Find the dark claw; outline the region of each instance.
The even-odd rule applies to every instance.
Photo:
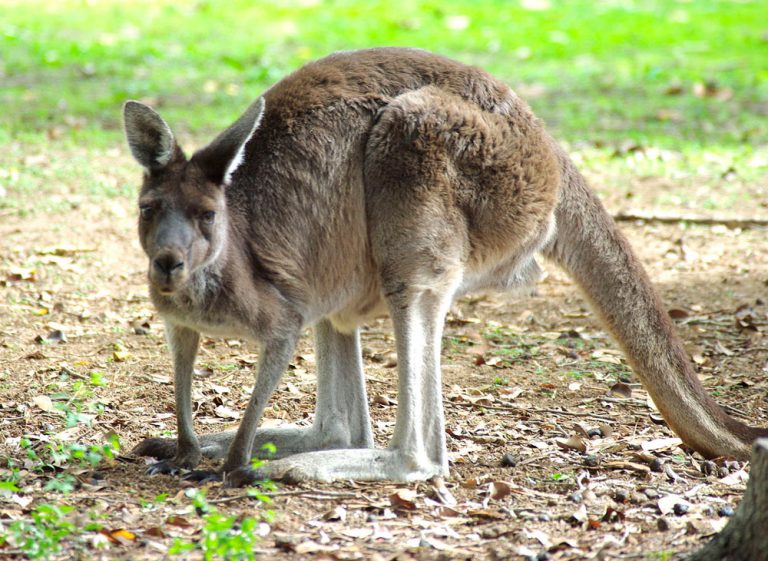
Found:
[[[246,466],[244,466],[224,474],[224,486],[231,488],[243,487],[253,485],[253,484],[267,479],[262,470],[255,470]]]
[[[173,462],[168,460],[163,460],[158,462],[151,464],[147,467],[146,473],[149,475],[156,475],[160,474],[169,475],[176,475],[180,472],[180,468]]]
[[[173,458],[175,456],[177,448],[177,442],[175,439],[157,438],[147,438],[134,447],[130,453],[135,456],[152,457],[162,460]]]
[[[182,477],[183,480],[198,484],[204,484],[210,482],[218,482],[222,481],[222,477],[221,472],[205,470],[193,470]]]

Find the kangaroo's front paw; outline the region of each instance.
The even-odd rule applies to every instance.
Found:
[[[150,475],[164,474],[169,475],[177,475],[181,469],[185,469],[189,470],[194,469],[200,462],[203,456],[198,448],[194,448],[182,454],[178,454],[171,459],[167,459],[151,464],[147,469],[147,473]]]
[[[147,467],[146,472],[149,475],[177,475],[180,471],[180,467],[171,460],[163,460],[151,464]]]
[[[153,457],[159,460],[165,460],[173,458],[177,452],[177,443],[176,439],[160,438],[147,438],[134,447],[130,452],[132,455],[146,457]]]
[[[223,476],[221,472],[209,470],[193,470],[182,477],[183,480],[200,485],[211,482],[220,482],[223,480]]]

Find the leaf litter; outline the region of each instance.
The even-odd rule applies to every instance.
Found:
[[[554,269],[539,287],[539,296],[521,302],[502,295],[462,299],[447,322],[443,355],[444,397],[451,476],[444,481],[405,484],[350,482],[280,486],[271,495],[275,520],[261,522],[258,554],[274,559],[550,559],[613,558],[641,553],[690,550],[725,523],[744,490],[749,466],[719,458],[712,463],[689,451],[664,424],[618,352],[569,281]],[[120,435],[124,451],[144,437],[171,434],[175,429],[170,358],[164,347],[162,323],[145,297],[144,262],[134,241],[131,214],[105,220],[94,207],[92,220],[79,220],[83,230],[66,251],[47,221],[26,224],[23,232],[3,224],[0,249],[7,257],[0,274],[4,324],[0,329],[3,393],[0,397],[0,444],[19,467],[17,491],[0,491],[0,524],[27,518],[35,505],[52,501],[99,513],[102,528],[88,533],[88,558],[164,559],[173,540],[200,538],[202,519],[186,498],[179,478],[145,476],[143,460],[106,462],[94,469],[76,469],[74,488],[67,494],[44,490],[54,474],[25,457],[19,443],[25,435],[40,452],[51,442],[103,443],[106,431]],[[666,243],[684,238],[676,226],[625,226],[663,292],[703,381],[731,413],[768,426],[765,406],[768,309],[763,302],[765,259],[750,250],[762,233],[745,231],[729,240],[731,262],[686,258],[682,252],[666,252]],[[224,430],[237,421],[248,398],[258,357],[254,346],[242,342],[205,339],[196,369],[194,403],[198,431]],[[389,322],[376,320],[364,328],[363,343],[375,439],[383,447],[392,433],[397,406],[394,346]],[[313,417],[315,359],[309,337],[304,340],[265,416],[265,426],[310,425]],[[229,515],[255,515],[265,509],[242,492],[210,485],[207,497]],[[713,235],[708,227],[685,230],[686,255],[705,255]],[[34,342],[58,329],[65,335],[60,344]],[[65,417],[81,413],[91,420],[67,429]],[[66,544],[60,559],[72,558],[76,545]],[[89,384],[93,372],[103,375],[104,386]],[[79,289],[87,277],[89,290]]]

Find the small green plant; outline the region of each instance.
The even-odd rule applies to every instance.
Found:
[[[90,470],[95,468],[104,460],[113,460],[120,448],[118,435],[109,435],[107,442],[100,444],[67,443],[54,441],[46,443],[39,452],[29,439],[20,439],[20,446],[25,452],[28,460],[36,465],[37,471],[53,471],[58,472],[45,485],[44,490],[65,493],[73,492],[76,485],[76,478],[70,473],[63,471],[69,469]]]
[[[22,551],[28,559],[47,559],[62,551],[61,542],[66,538],[78,535],[83,532],[96,531],[101,527],[97,522],[91,522],[80,528],[68,515],[73,511],[73,507],[62,505],[54,505],[45,503],[37,506],[31,513],[29,519],[17,520],[8,524],[6,531],[0,522],[0,546],[8,543]]]
[[[106,381],[104,379],[104,373],[99,371],[91,371],[89,378],[89,383],[94,386],[100,387],[106,385]]]
[[[139,503],[142,509],[149,511],[154,510],[160,506],[162,506],[169,497],[168,493],[160,493],[150,500],[139,498]]]
[[[552,480],[557,482],[566,481],[572,479],[572,475],[570,474],[566,474],[557,472],[553,474],[552,473],[551,478]]]
[[[508,386],[510,382],[509,378],[506,377],[496,376],[493,381],[492,383],[492,387]]]
[[[53,478],[47,481],[43,489],[48,492],[56,492],[64,494],[68,494],[74,491],[77,487],[77,480],[72,474],[64,472],[56,474]]]
[[[190,499],[195,510],[202,518],[204,522],[200,540],[196,542],[184,541],[176,537],[168,552],[172,555],[182,555],[187,552],[195,550],[202,551],[204,561],[218,559],[229,561],[250,561],[255,559],[254,549],[259,538],[257,529],[260,519],[252,517],[243,517],[231,516],[218,512],[214,506],[208,503],[205,497],[205,491],[201,489],[190,489],[185,493]],[[248,494],[264,502],[271,500],[257,491],[251,489]],[[274,514],[268,510],[264,514],[263,519],[271,520]]]
[[[13,471],[10,478],[6,480],[0,481],[0,496],[4,493],[15,493],[19,491],[18,484],[18,470],[15,470],[15,474]]]

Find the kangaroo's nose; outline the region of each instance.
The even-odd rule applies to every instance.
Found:
[[[153,260],[153,265],[156,270],[164,274],[170,275],[177,270],[183,269],[184,263],[178,256],[170,252],[169,254],[165,254],[158,257]]]

